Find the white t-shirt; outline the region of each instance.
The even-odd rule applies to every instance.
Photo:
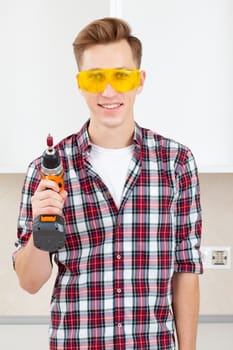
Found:
[[[89,159],[94,171],[99,175],[105,184],[108,188],[118,208],[120,207],[124,185],[126,180],[129,164],[131,160],[134,146],[133,145],[123,148],[117,149],[113,149],[105,148],[92,144],[91,153],[90,151]]]

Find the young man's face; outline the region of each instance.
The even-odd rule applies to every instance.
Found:
[[[140,72],[140,85],[134,89],[126,92],[118,92],[109,84],[107,84],[103,92],[92,93],[84,90],[80,90],[89,108],[91,121],[95,122],[99,127],[103,126],[108,127],[116,127],[132,122],[134,118],[133,113],[133,108],[136,95],[141,93],[145,77],[145,72]],[[82,61],[81,70],[82,71],[105,68],[118,68],[137,69],[136,63],[134,62],[131,49],[126,40],[122,40],[114,43],[96,45],[89,48],[84,52]]]

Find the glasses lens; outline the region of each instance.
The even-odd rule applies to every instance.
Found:
[[[139,70],[132,70],[123,69],[119,70],[116,70],[112,76],[111,84],[117,92],[126,92],[130,91],[139,86],[140,82],[140,74]]]
[[[121,92],[126,92],[131,90],[139,86],[140,82],[140,74],[139,70],[117,69],[98,69],[100,70],[81,71],[77,76],[79,88],[85,90],[89,92],[96,93],[103,92],[107,84],[110,84],[116,91]]]
[[[91,70],[89,71],[84,71],[80,72],[77,76],[79,87],[84,90],[95,93],[103,91],[105,87],[106,83],[106,77],[104,73],[100,70]]]

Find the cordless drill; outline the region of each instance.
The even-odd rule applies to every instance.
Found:
[[[56,251],[64,246],[65,236],[65,223],[64,218],[58,215],[48,214],[43,215],[39,215],[34,219],[33,226],[33,235],[34,245],[38,248],[45,251],[52,252]],[[42,179],[48,179],[54,181],[59,185],[60,191],[64,189],[63,169],[61,160],[58,152],[53,146],[53,139],[51,135],[48,135],[47,140],[47,148],[42,155],[41,174]]]

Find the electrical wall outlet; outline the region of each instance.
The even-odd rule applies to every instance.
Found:
[[[205,269],[231,269],[231,247],[227,246],[203,246],[202,248],[201,246],[201,251],[203,263]]]

